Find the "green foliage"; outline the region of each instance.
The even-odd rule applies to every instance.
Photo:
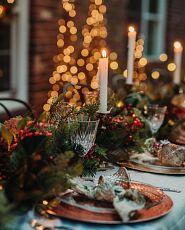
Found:
[[[12,162],[12,166],[10,171],[9,178],[5,187],[6,195],[7,193],[9,199],[14,202],[21,206],[27,207],[31,207],[34,203],[45,197],[50,196],[56,195],[61,192],[70,187],[69,178],[74,176],[78,176],[82,174],[82,165],[79,160],[77,162],[71,163],[71,161],[74,156],[74,151],[66,151],[59,154],[54,158],[50,158],[46,155],[46,151],[42,151],[43,147],[44,146],[40,146],[36,152],[27,152],[23,151],[23,148],[18,149],[13,153]]]
[[[48,196],[53,196],[65,190],[70,187],[69,179],[75,176],[81,175],[83,170],[82,163],[74,151],[70,143],[67,128],[64,126],[60,129],[50,126],[49,128],[52,134],[43,128],[49,126],[42,123],[34,122],[27,118],[24,118],[19,121],[17,127],[21,136],[20,137],[19,142],[17,138],[16,147],[10,150],[11,158],[9,158],[10,162],[7,169],[8,173],[5,185],[5,193],[10,201],[14,203],[18,207],[30,208],[38,201]],[[13,121],[7,122],[7,125],[16,123]],[[16,131],[16,124],[14,127],[14,131]],[[12,133],[7,129],[10,134]],[[3,135],[6,137],[9,135]]]
[[[99,165],[96,159],[89,160],[85,159],[83,162],[83,170],[84,168],[83,173],[83,175],[86,176],[95,176],[95,175],[97,171],[97,169]]]
[[[87,115],[89,119],[90,120],[96,120],[98,117],[98,112],[97,114],[98,108],[98,104],[96,103],[92,104],[91,104],[83,106],[80,110],[76,112],[77,116],[82,115],[80,114]]]
[[[14,218],[13,213],[12,215],[11,211],[13,207],[13,205],[9,203],[5,194],[4,191],[0,191],[0,229],[4,230],[8,230],[9,229],[5,227],[6,222],[7,223],[10,223]]]
[[[102,121],[102,126],[99,128],[96,141],[100,146],[106,148],[109,152],[113,151],[117,149],[124,149],[126,148],[127,150],[132,149],[132,150],[137,149],[137,151],[142,151],[142,147],[146,137],[148,133],[148,127],[145,119],[140,110],[134,107],[129,106],[128,109],[125,105],[125,107],[116,109],[115,107],[113,111],[113,112]]]
[[[95,176],[96,173],[100,165],[103,161],[107,160],[107,153],[105,148],[101,147],[98,145],[97,145],[93,148],[92,152],[88,153],[87,154],[84,158],[83,163],[83,175],[86,176]]]
[[[21,148],[23,150],[20,150],[25,152],[28,156],[37,151],[39,151],[43,149],[44,149],[46,141],[48,140],[48,137],[44,135],[39,135],[41,136],[36,136],[26,137],[20,142],[17,148]]]
[[[23,117],[18,123],[18,128],[20,129],[22,129],[26,126],[27,122],[31,119],[29,117]]]

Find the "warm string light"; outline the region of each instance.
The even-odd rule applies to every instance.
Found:
[[[14,0],[7,0],[7,3],[12,4],[16,1]]]
[[[65,96],[68,101],[72,104],[78,105],[82,105],[82,100],[81,96],[86,93],[90,90],[89,85],[91,88],[91,90],[97,90],[98,86],[97,77],[96,77],[98,61],[102,54],[99,52],[100,48],[106,45],[107,30],[105,24],[104,15],[106,12],[106,7],[101,0],[92,0],[89,9],[88,16],[86,20],[86,25],[84,25],[82,29],[83,43],[83,47],[80,53],[80,56],[78,57],[74,47],[77,40],[77,27],[74,20],[76,15],[75,4],[68,0],[61,2],[64,9],[70,19],[66,20],[63,19],[59,20],[59,33],[57,42],[57,46],[61,49],[62,52],[54,57],[53,60],[56,64],[56,69],[52,75],[49,79],[49,83],[52,85],[52,89],[48,93],[49,98],[47,102],[44,106],[44,111],[49,111],[51,103],[53,98],[59,94],[62,87],[66,88],[66,92]],[[96,39],[98,39],[100,47],[94,48],[93,41]],[[66,36],[70,33],[70,44],[66,42]]]
[[[153,71],[151,75],[151,76],[153,79],[157,79],[161,76],[160,75],[159,71]]]

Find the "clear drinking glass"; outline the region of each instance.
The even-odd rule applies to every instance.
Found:
[[[147,121],[149,125],[151,133],[153,137],[158,131],[162,124],[164,120],[165,114],[167,108],[166,106],[162,107],[161,107],[157,105],[149,105],[148,108],[148,114]]]
[[[97,130],[99,122],[99,120],[91,121],[93,120],[86,120],[85,118],[81,119],[79,118],[76,120],[69,120],[68,122],[70,130],[71,128],[70,135],[70,139],[72,143],[73,144],[77,147],[79,145],[81,145],[83,148],[83,155],[85,155],[91,148],[94,145],[96,137]]]

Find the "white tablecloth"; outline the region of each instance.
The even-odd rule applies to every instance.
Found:
[[[51,221],[43,220],[47,222],[51,225],[56,221],[57,225],[62,224],[70,227],[74,230],[113,230],[111,229],[118,230],[131,230],[135,229],[142,230],[185,230],[185,175],[179,175],[175,176],[171,175],[163,175],[147,173],[139,172],[130,170],[131,179],[135,181],[141,181],[139,182],[150,184],[158,187],[162,187],[174,189],[182,191],[180,193],[172,192],[165,192],[173,199],[174,205],[172,211],[168,214],[162,218],[146,222],[135,224],[130,224],[110,225],[90,224],[74,221],[66,220],[62,220],[56,219]],[[19,223],[20,229],[25,230],[31,230],[31,228],[27,221],[27,217],[22,217]],[[115,168],[111,173],[116,170]]]

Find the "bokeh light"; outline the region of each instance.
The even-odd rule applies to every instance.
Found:
[[[167,68],[170,72],[175,71],[176,67],[175,63],[169,63],[167,67]]]
[[[160,75],[159,71],[153,71],[151,75],[153,79],[157,79],[161,76]]]

